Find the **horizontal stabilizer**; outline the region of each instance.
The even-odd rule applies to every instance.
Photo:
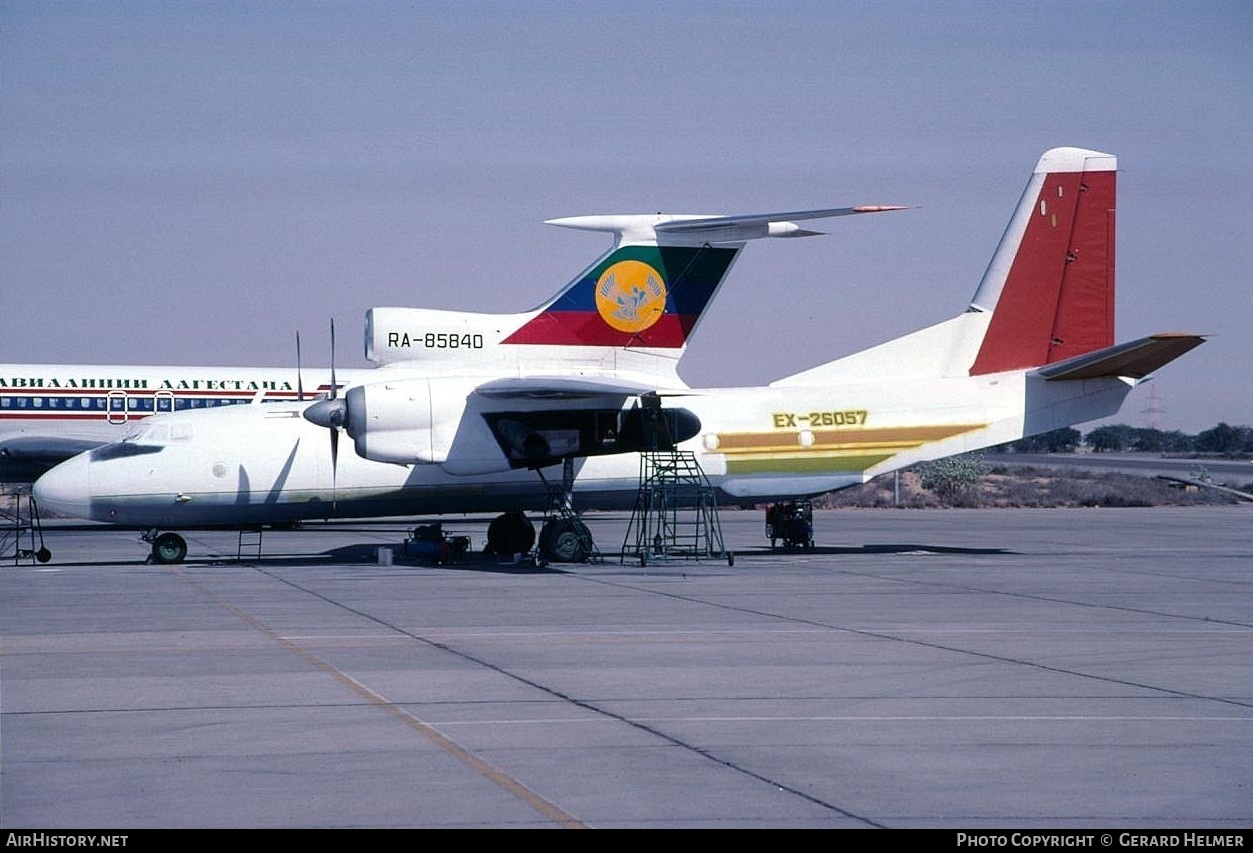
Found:
[[[1204,342],[1204,336],[1182,333],[1161,333],[1151,336],[1101,349],[1038,368],[1034,373],[1048,380],[1071,380],[1104,377],[1122,377],[1141,379]]]
[[[724,243],[771,237],[797,237],[818,235],[823,233],[800,228],[795,221],[909,209],[904,206],[858,205],[850,207],[776,213],[718,216],[680,214],[608,215],[576,216],[547,220],[546,224],[569,228],[617,233],[619,244],[684,243]]]
[[[800,229],[793,221],[836,217],[857,214],[909,209],[903,206],[859,205],[853,207],[777,213],[724,216],[698,219],[681,219],[655,226],[656,231],[666,233],[708,233],[712,235],[722,230],[735,231],[745,228],[753,229],[761,232],[759,236],[776,237],[810,236],[823,233]]]

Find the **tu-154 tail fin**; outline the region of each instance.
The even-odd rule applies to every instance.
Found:
[[[526,313],[507,315],[397,308],[375,308],[367,315],[367,357],[378,364],[407,364],[439,372],[444,366],[461,374],[478,368],[559,374],[574,372],[651,377],[671,385],[679,383],[675,366],[743,246],[750,240],[769,237],[799,237],[819,234],[795,223],[809,220],[903,209],[896,206],[857,206],[853,207],[738,216],[654,215],[581,216],[549,220],[550,225],[614,233],[614,246],[543,305]]]

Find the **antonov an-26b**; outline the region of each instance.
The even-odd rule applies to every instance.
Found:
[[[375,307],[367,317],[367,350],[379,368],[354,377],[355,385],[317,400],[247,405],[153,416],[125,440],[92,450],[51,469],[33,487],[40,507],[77,517],[151,529],[157,561],[181,561],[187,549],[176,529],[288,523],[306,519],[535,509],[544,496],[535,471],[573,460],[573,498],[578,509],[631,507],[639,486],[639,452],[663,442],[692,452],[723,500],[744,503],[817,494],[858,484],[896,469],[1111,415],[1140,380],[1204,340],[1195,334],[1167,333],[1115,345],[1114,238],[1116,159],[1111,154],[1061,147],[1042,155],[968,307],[947,321],[759,387],[690,389],[678,376],[675,366],[697,321],[747,239],[811,234],[796,222],[884,208],[858,208],[732,217],[641,215],[574,217],[553,224],[614,233],[615,246],[544,306],[515,316]],[[335,452],[341,430],[352,440],[355,453]]]

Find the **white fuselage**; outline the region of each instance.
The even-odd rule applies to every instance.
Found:
[[[442,464],[397,465],[363,460],[344,443],[333,472],[329,432],[302,417],[308,403],[278,403],[154,418],[132,439],[78,456],[44,476],[35,487],[41,507],[74,516],[122,524],[175,528],[288,522],[309,519],[545,508],[547,498],[537,475],[528,469],[509,470],[502,452],[483,425],[484,440],[467,442],[456,453],[496,454],[496,472],[458,475]],[[1132,384],[1111,378],[1056,384],[1015,371],[987,376],[918,381],[841,383],[833,386],[700,389],[666,403],[692,411],[701,421],[700,433],[679,447],[693,452],[705,473],[726,500],[743,503],[839,489],[909,464],[988,446],[1061,425],[1102,417],[1115,411]],[[639,486],[640,458],[636,452],[576,459],[573,499],[580,510],[631,507]],[[481,425],[482,418],[471,413],[461,420],[463,430]],[[560,467],[553,467],[548,478],[560,480]]]
[[[280,403],[177,412],[153,419],[139,436],[74,457],[46,474],[34,486],[40,506],[75,516],[147,527],[265,524],[318,518],[547,508],[549,496],[530,467],[549,466],[555,476],[563,459],[572,459],[574,503],[580,509],[631,507],[639,490],[641,449],[680,440],[725,499],[742,503],[828,492],[904,467],[1112,415],[1138,381],[1203,341],[1200,336],[1170,333],[1115,345],[1113,333],[1116,157],[1097,151],[1062,146],[1041,155],[970,304],[951,319],[756,388],[689,389],[674,372],[689,337],[746,239],[813,234],[789,222],[884,210],[860,207],[729,217],[641,216],[575,217],[554,224],[615,233],[615,246],[540,309],[512,316],[391,308],[373,308],[366,323],[367,354],[380,368],[344,383],[357,386],[320,403]],[[94,417],[107,422],[114,393],[129,401],[132,388],[47,389],[29,405],[104,405]],[[145,386],[134,393],[141,406],[178,408],[178,398]]]

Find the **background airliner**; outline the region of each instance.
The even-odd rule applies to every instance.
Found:
[[[142,420],[150,415],[264,401],[297,401],[302,388],[297,369],[251,367],[0,364],[0,482],[31,483],[49,468],[83,451],[122,439]],[[343,371],[338,381],[353,384],[370,372],[366,370]],[[321,385],[303,386],[308,399],[330,390],[325,381]],[[325,379],[329,373],[317,371]]]

